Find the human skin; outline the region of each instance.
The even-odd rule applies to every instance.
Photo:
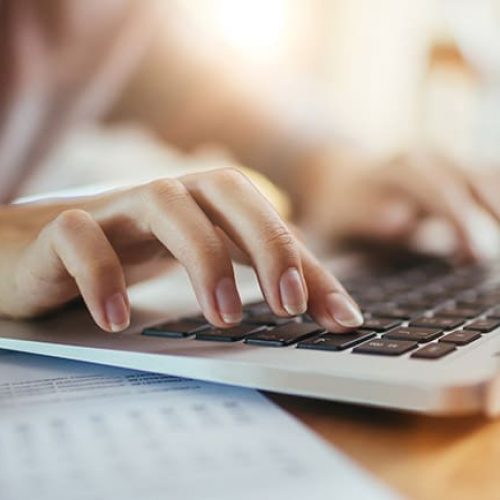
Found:
[[[223,328],[237,324],[242,318],[242,307],[234,276],[231,254],[237,253],[255,269],[264,297],[276,315],[291,316],[308,312],[324,327],[334,332],[342,332],[361,325],[363,320],[359,309],[341,285],[298,240],[272,206],[244,175],[234,169],[220,169],[173,179],[162,179],[128,189],[109,192],[101,195],[55,203],[12,205],[0,209],[0,227],[2,242],[0,257],[0,313],[8,318],[30,318],[57,308],[81,295],[95,322],[105,331],[121,331],[130,324],[130,308],[127,293],[127,277],[142,264],[160,260],[180,262],[187,271],[202,312],[211,324]]]
[[[122,55],[128,61],[143,34],[135,11],[126,10],[132,4],[140,10],[154,3],[52,0],[53,18],[35,1],[0,2],[1,7],[34,9],[21,31],[12,23],[12,39],[8,38],[1,56],[6,68],[0,87],[7,113],[4,117],[14,136],[3,134],[4,146],[19,144],[17,153],[2,158],[2,188],[8,171],[20,179],[43,160],[43,152],[58,142],[60,132],[87,113],[88,103],[93,104],[91,118],[107,114],[107,121],[132,121],[146,127],[167,143],[188,151],[210,142],[227,147],[239,162],[261,171],[290,195],[296,220],[324,240],[363,236],[393,243],[408,240],[424,218],[437,215],[448,221],[458,234],[458,251],[470,258],[478,257],[468,217],[470,209],[487,210],[498,219],[498,173],[493,173],[487,182],[443,160],[420,155],[379,162],[340,141],[334,134],[307,135],[315,121],[294,124],[291,116],[277,112],[271,100],[264,98],[249,68],[238,67],[237,60],[194,29],[182,30],[179,15],[158,16],[161,26],[145,23],[148,44],[131,72],[124,87],[111,85],[109,70]],[[361,324],[360,313],[335,279],[320,267],[261,196],[237,172],[227,171],[164,181],[94,197],[52,204],[6,205],[0,208],[0,314],[11,317],[31,317],[55,309],[81,294],[96,322],[105,330],[120,330],[129,323],[129,308],[125,286],[133,268],[155,258],[176,259],[186,266],[203,311],[211,322],[220,327],[236,323],[241,313],[228,255],[230,239],[241,249],[256,269],[265,296],[276,314],[299,313],[307,309],[325,327],[336,332]],[[28,115],[22,105],[31,99],[46,113]],[[18,181],[3,196],[3,202],[10,202],[22,187]],[[127,12],[134,34],[120,28],[122,15]],[[97,12],[99,21],[108,16],[110,25],[87,21]],[[33,132],[33,141],[26,140],[25,125]],[[111,25],[125,38],[112,36]],[[112,104],[113,89],[121,89]],[[115,50],[104,50],[106,40]]]

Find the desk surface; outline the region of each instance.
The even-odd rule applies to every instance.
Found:
[[[273,395],[272,399],[338,448],[394,489],[412,499],[425,500],[445,499],[462,500],[479,500],[500,499],[500,419],[493,422],[481,417],[454,418],[448,419],[418,416],[376,409],[277,395]]]

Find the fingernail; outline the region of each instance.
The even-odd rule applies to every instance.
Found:
[[[106,303],[105,308],[107,320],[113,332],[118,332],[128,328],[130,321],[129,310],[124,295],[121,293],[116,293],[109,298]]]
[[[280,295],[282,304],[287,313],[293,316],[305,313],[307,309],[307,302],[306,295],[300,273],[297,268],[290,268],[282,274],[280,281]]]
[[[242,319],[242,307],[234,279],[227,277],[220,280],[215,290],[215,296],[219,313],[225,323],[230,324],[239,323]]]
[[[350,328],[361,326],[364,321],[362,313],[359,309],[346,295],[339,292],[334,292],[327,295],[326,300],[328,310],[335,321],[342,326]]]

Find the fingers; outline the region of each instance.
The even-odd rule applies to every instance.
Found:
[[[325,269],[309,251],[306,247],[300,244],[301,248],[304,272],[310,291],[308,309],[310,315],[321,325],[332,332],[342,333],[355,328],[362,326],[364,320],[361,311],[355,302],[335,277]]]
[[[446,219],[453,227],[457,236],[460,251],[466,258],[476,259],[481,257],[475,239],[474,231],[471,227],[470,216],[474,202],[460,175],[452,172],[438,163],[430,163],[428,158],[423,156],[404,163],[399,163],[391,165],[391,172],[388,180],[401,192],[417,202],[420,206],[422,211],[428,214],[440,216]]]
[[[36,296],[30,298],[39,304],[43,304],[45,300],[60,302],[72,298],[75,283],[94,320],[103,330],[116,332],[123,330],[129,325],[130,311],[124,275],[119,259],[98,223],[87,213],[81,210],[72,209],[62,213],[42,231],[29,253],[26,265],[38,283],[30,288]]]
[[[274,312],[282,316],[303,314],[307,309],[308,291],[302,267],[301,253],[296,239],[271,205],[243,175],[236,170],[226,169],[202,175],[190,176],[182,178],[193,198],[214,224],[220,227],[248,256],[256,271],[263,294]]]
[[[224,170],[207,182],[207,178],[189,177],[183,179],[193,197],[214,223],[218,225],[246,254],[256,270],[263,293],[274,312],[279,315],[298,315],[308,311],[326,328],[332,331],[344,331],[361,325],[363,321],[361,313],[354,302],[336,279],[323,268],[278,216],[272,207],[248,181],[236,171]]]
[[[498,241],[500,217],[500,171],[496,168],[479,167],[473,170],[465,165],[452,161],[447,158],[441,158],[440,164],[447,170],[449,174],[460,178],[471,200],[469,217],[469,223],[477,251],[478,259],[487,260],[498,257]]]
[[[26,289],[33,291],[30,300],[43,310],[62,304],[81,294],[96,323],[107,331],[119,331],[128,326],[130,313],[124,274],[119,255],[128,262],[131,247],[140,251],[142,244],[147,250],[144,255],[151,255],[151,246],[156,242],[185,267],[204,315],[214,326],[227,327],[239,322],[242,317],[242,304],[236,286],[233,267],[228,248],[224,240],[226,236],[242,251],[256,270],[265,298],[276,314],[285,316],[302,314],[308,310],[324,327],[336,332],[362,325],[361,313],[337,280],[327,272],[297,240],[264,197],[240,174],[230,169],[209,174],[197,175],[182,181],[171,179],[156,181],[125,192],[119,192],[99,198],[94,206],[97,220],[83,210],[66,210],[43,230],[27,252],[24,279],[31,280]]]
[[[225,327],[240,322],[242,315],[242,305],[236,286],[233,268],[229,253],[213,224],[193,199],[183,184],[176,179],[166,179],[153,182],[141,189],[143,202],[138,208],[141,220],[147,221],[148,229],[187,270],[198,301],[206,318],[213,324],[219,327]]]

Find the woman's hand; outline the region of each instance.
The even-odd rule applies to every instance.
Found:
[[[127,276],[140,265],[156,260],[177,260],[186,268],[203,314],[216,327],[227,327],[239,322],[242,316],[242,307],[235,281],[230,250],[235,247],[255,269],[265,298],[274,312],[281,316],[297,315],[307,311],[325,328],[339,332],[362,325],[362,316],[357,307],[336,279],[328,273],[294,236],[269,203],[241,173],[230,168],[174,179],[163,179],[129,189],[57,204],[31,204],[5,207],[0,213],[2,247],[0,255],[0,312],[7,317],[32,317],[56,308],[81,295],[96,323],[105,331],[121,331],[129,325],[130,310],[127,294]]]
[[[424,221],[432,217],[445,220],[452,228],[456,236],[458,255],[470,259],[481,258],[481,251],[474,226],[478,213],[486,213],[498,223],[500,219],[500,169],[471,171],[453,164],[445,159],[430,155],[413,155],[401,156],[387,162],[375,164],[356,152],[345,150],[311,159],[305,164],[300,182],[304,196],[299,201],[301,221],[309,234],[317,237],[319,241],[338,239],[359,238],[403,245],[410,243]]]

